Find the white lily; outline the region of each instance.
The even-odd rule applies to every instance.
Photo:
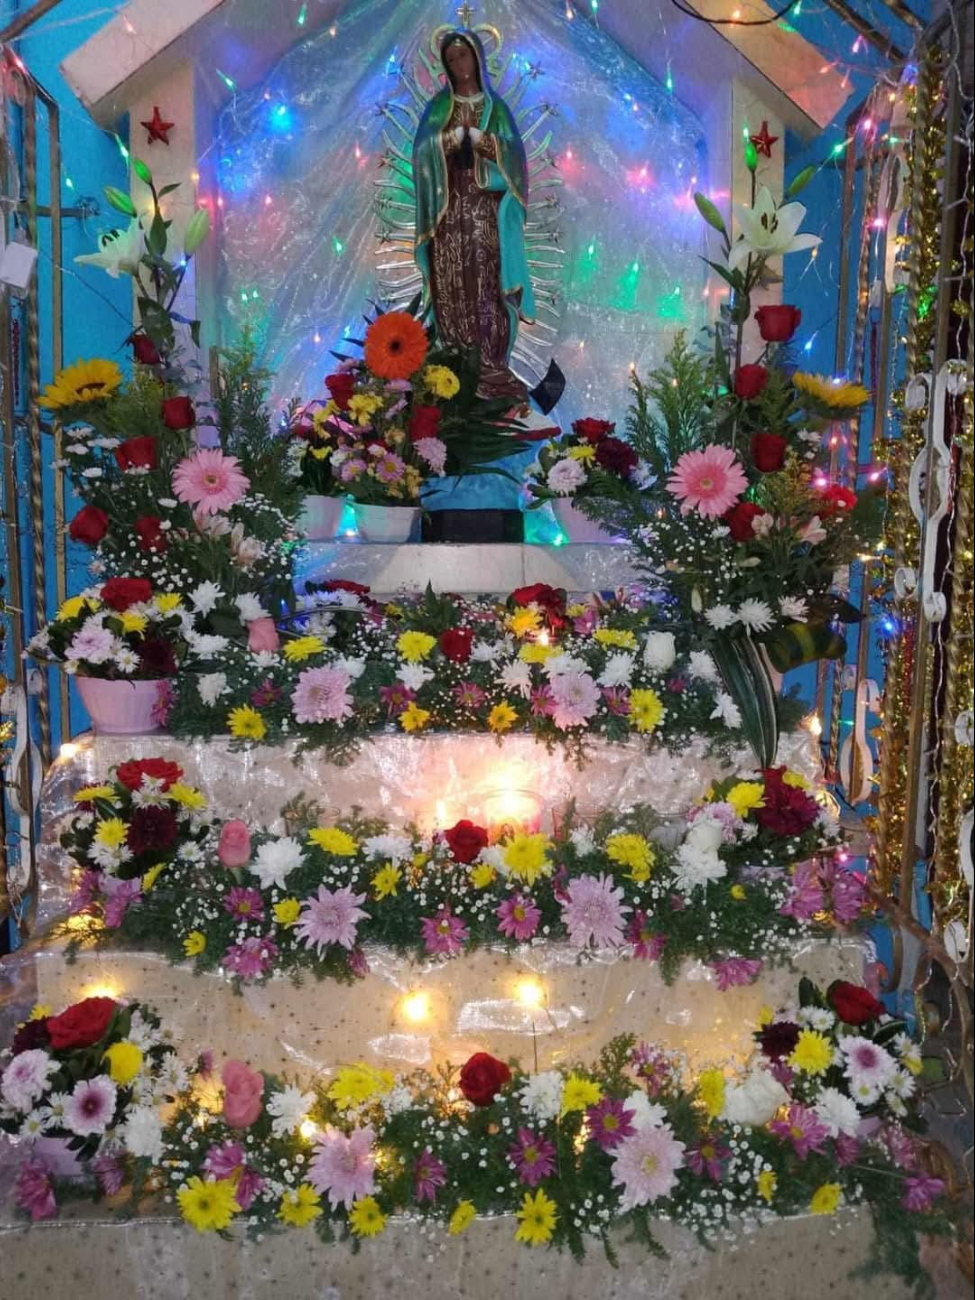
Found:
[[[132,274],[138,265],[143,249],[143,234],[138,218],[133,218],[127,229],[113,229],[99,236],[97,252],[74,257],[75,262],[99,267],[116,279],[121,273]]]
[[[729,258],[729,268],[734,269],[751,255],[766,257],[783,255],[790,252],[813,248],[821,243],[820,237],[809,234],[797,234],[798,228],[806,214],[806,207],[798,202],[787,203],[777,207],[769,189],[762,185],[753,207],[746,208],[736,205],[742,236],[732,249]]]

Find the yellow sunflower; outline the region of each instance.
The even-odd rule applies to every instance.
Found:
[[[865,404],[870,398],[870,392],[860,384],[837,382],[826,376],[804,372],[795,372],[792,377],[794,386],[800,391],[831,410],[846,409],[855,409]]]
[[[51,410],[89,403],[107,398],[121,385],[123,378],[121,370],[115,362],[99,358],[80,360],[60,371],[53,382],[44,391],[40,399],[41,405]]]

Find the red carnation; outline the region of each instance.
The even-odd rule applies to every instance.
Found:
[[[832,484],[820,490],[819,495],[821,503],[819,510],[820,515],[828,517],[839,512],[844,513],[854,508],[858,500],[856,492],[848,488]]]
[[[424,439],[437,437],[440,419],[440,411],[438,407],[426,405],[418,405],[413,407],[410,419],[409,430],[410,439],[415,442]]]
[[[603,468],[618,475],[622,478],[628,477],[637,464],[638,460],[637,454],[628,444],[613,436],[606,436],[596,444],[595,460]]]
[[[127,845],[134,855],[139,855],[146,852],[161,852],[171,847],[177,838],[178,828],[176,817],[170,808],[154,805],[149,805],[135,809],[127,830]]]
[[[836,1014],[844,1023],[854,1026],[861,1026],[870,1021],[879,1019],[885,1009],[882,1003],[865,988],[845,981],[835,981],[827,991],[827,1000]]]
[[[787,440],[784,436],[767,432],[760,432],[753,435],[750,445],[751,457],[756,468],[763,473],[771,473],[780,470],[783,465],[788,444]]]
[[[723,516],[724,522],[728,525],[732,538],[737,542],[743,542],[754,539],[753,520],[764,513],[761,507],[751,502],[742,501],[737,504]]]
[[[764,772],[765,786],[763,797],[764,806],[755,810],[756,820],[760,826],[774,834],[784,836],[794,836],[802,834],[814,824],[819,813],[819,808],[815,800],[799,787],[785,784],[781,777],[784,769],[769,769]]]
[[[168,428],[174,430],[181,430],[191,428],[195,425],[196,421],[195,409],[190,398],[185,396],[176,396],[165,399],[161,405],[161,415],[164,425]]]
[[[488,844],[489,838],[486,830],[465,819],[458,822],[451,828],[442,830],[441,834],[456,861],[462,864],[470,864]]]
[[[767,371],[764,366],[757,364],[746,364],[738,367],[734,381],[734,389],[736,396],[743,400],[752,400],[761,394],[767,384]]]
[[[794,335],[801,321],[801,310],[791,305],[783,304],[781,305],[768,305],[758,308],[754,315],[762,338],[765,342],[788,342]]]
[[[511,1078],[511,1072],[506,1064],[484,1052],[478,1052],[471,1056],[461,1070],[459,1081],[460,1090],[466,1099],[476,1106],[487,1106],[491,1104],[500,1090]]]
[[[615,423],[590,417],[576,420],[572,426],[573,432],[579,437],[591,443],[597,443],[615,431]]]
[[[350,580],[338,579],[327,580],[324,586],[326,592],[344,591],[359,595],[363,595],[369,592],[371,588],[367,585]]]
[[[108,529],[109,518],[105,511],[96,506],[86,505],[71,520],[68,531],[72,540],[93,546],[97,544],[105,535]]]
[[[331,398],[340,410],[347,410],[355,388],[355,379],[352,371],[342,371],[326,376],[325,383]]]
[[[59,1015],[47,1019],[47,1030],[51,1045],[57,1051],[88,1047],[100,1041],[106,1033],[118,1007],[116,1000],[106,997],[90,997],[68,1008]]]
[[[161,363],[161,357],[152,340],[146,335],[141,333],[133,336],[131,340],[134,360],[142,365],[153,366]]]
[[[473,631],[467,628],[452,628],[443,632],[439,639],[440,649],[447,659],[456,664],[462,664],[467,662],[471,655],[473,640]]]
[[[762,1054],[773,1060],[779,1060],[786,1056],[790,1055],[797,1045],[800,1029],[798,1025],[792,1022],[784,1021],[771,1023],[762,1028],[758,1036]]]
[[[42,1017],[34,1020],[29,1020],[21,1025],[14,1035],[11,1045],[11,1051],[15,1056],[24,1051],[47,1048],[51,1043],[47,1029],[47,1017]]]
[[[116,780],[131,791],[140,789],[144,775],[159,782],[162,790],[167,791],[173,783],[181,780],[184,771],[176,763],[160,758],[150,758],[138,760],[130,760],[119,765],[116,771]]]
[[[101,588],[100,595],[104,603],[119,612],[127,610],[131,605],[148,601],[152,595],[152,584],[148,579],[139,578],[113,577],[106,581]]]
[[[165,533],[161,529],[161,518],[154,516],[142,516],[137,519],[134,526],[137,537],[139,549],[145,551],[163,552],[167,547],[168,543]]]
[[[136,468],[154,469],[157,463],[156,448],[156,439],[151,436],[141,436],[123,441],[114,451],[116,462],[121,470]]]
[[[176,671],[176,661],[172,646],[161,638],[150,637],[143,640],[139,646],[140,667],[148,677],[157,678],[172,677]]]

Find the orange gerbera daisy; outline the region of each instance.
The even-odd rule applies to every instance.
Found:
[[[377,318],[367,329],[364,348],[365,362],[370,371],[381,378],[391,380],[408,378],[423,365],[428,347],[427,335],[422,325],[408,313],[400,311],[385,313]]]

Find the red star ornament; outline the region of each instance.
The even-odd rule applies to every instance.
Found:
[[[755,146],[757,153],[771,159],[772,145],[778,141],[779,137],[770,135],[768,129],[768,121],[763,119],[759,133],[749,135],[750,141]]]
[[[163,119],[158,106],[154,106],[153,117],[140,123],[148,132],[148,141],[150,145],[155,141],[160,141],[168,146],[169,142],[168,133],[173,127],[175,123]]]

